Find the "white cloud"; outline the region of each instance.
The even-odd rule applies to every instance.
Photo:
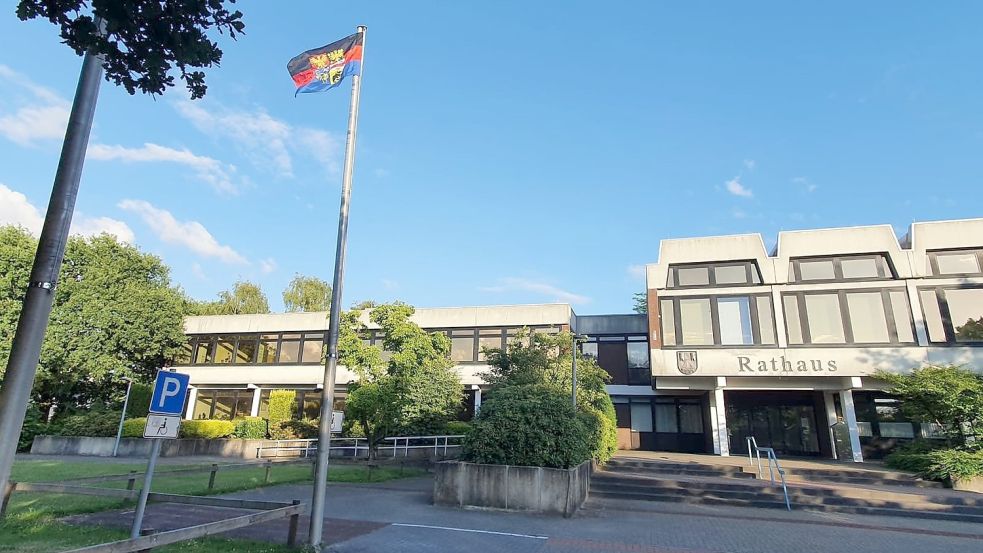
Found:
[[[133,148],[116,145],[95,144],[89,147],[87,157],[91,159],[107,161],[116,160],[126,163],[138,163],[157,162],[174,163],[194,169],[196,177],[208,184],[217,191],[229,193],[237,193],[237,188],[231,179],[236,170],[234,166],[225,164],[213,158],[197,155],[186,148],[180,150],[151,143],[145,143],[142,147]]]
[[[0,82],[4,85],[2,93],[5,99],[12,100],[18,107],[14,110],[0,115],[0,134],[13,142],[23,145],[33,145],[39,141],[63,139],[71,107],[70,102],[51,90],[35,83],[25,76],[0,63]]]
[[[234,110],[215,105],[210,109],[205,109],[198,103],[183,101],[175,104],[175,110],[202,132],[216,138],[229,139],[260,166],[264,168],[271,168],[282,176],[292,177],[294,165],[293,155],[300,154],[312,158],[323,165],[334,174],[338,173],[341,142],[336,137],[324,130],[293,125],[271,116],[261,108],[252,111]]]
[[[743,197],[752,197],[753,195],[752,191],[741,184],[739,175],[730,180],[726,181],[725,186],[727,191],[731,194]]]
[[[756,168],[756,161],[752,159],[744,159],[743,162],[744,167],[749,170],[752,171]]]
[[[24,227],[35,236],[40,234],[44,221],[44,217],[38,209],[29,201],[25,195],[0,183],[0,225],[15,225]],[[126,223],[107,217],[89,217],[79,213],[73,217],[70,233],[74,235],[91,236],[107,233],[114,236],[122,242],[133,243],[135,238],[133,231]]]
[[[523,278],[513,277],[500,278],[497,285],[477,288],[481,291],[486,292],[500,293],[520,291],[535,293],[550,297],[551,301],[562,302],[576,304],[585,304],[591,301],[589,297],[567,291],[550,284]]]
[[[263,274],[269,274],[275,271],[278,267],[276,261],[272,258],[267,258],[259,261],[260,269]]]
[[[626,268],[627,273],[632,279],[637,280],[641,280],[645,279],[646,275],[646,269],[645,265],[641,264],[631,264]]]
[[[170,212],[156,207],[148,202],[140,200],[123,200],[117,205],[122,209],[132,212],[140,216],[162,242],[182,246],[203,257],[215,258],[230,264],[248,264],[247,259],[228,245],[219,244],[212,234],[200,223],[196,221],[178,221]]]

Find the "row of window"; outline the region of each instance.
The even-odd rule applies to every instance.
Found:
[[[651,380],[649,348],[646,335],[602,335],[588,337],[586,342],[580,344],[581,352],[585,355],[593,357],[601,368],[608,372],[611,377],[610,384],[619,385],[651,385]]]
[[[886,345],[909,344],[916,342],[908,296],[904,288],[789,292],[782,295],[788,341],[789,346],[858,344],[863,345]],[[771,295],[720,295],[664,298],[660,300],[663,346],[777,346]],[[930,342],[935,343],[964,343],[983,342],[983,287],[936,287],[919,289]]]
[[[268,334],[245,334],[201,335],[191,336],[173,362],[177,365],[280,364],[321,363],[324,337],[324,333],[272,333]]]
[[[196,394],[195,405],[191,415],[193,419],[209,419],[230,420],[251,416],[255,389],[199,389]],[[292,417],[298,419],[314,419],[320,417],[321,391],[313,389],[297,389],[296,398],[292,411]],[[258,408],[258,417],[268,418],[270,390],[261,390]],[[335,398],[334,410],[344,410],[344,398]]]
[[[485,349],[503,349],[507,346],[508,342],[524,329],[534,333],[556,334],[562,330],[557,326],[526,326],[524,327],[490,327],[468,328],[438,329],[426,329],[430,332],[436,332],[445,333],[451,341],[451,347],[450,356],[452,361],[459,364],[477,363],[486,362]],[[381,349],[385,352],[383,333],[378,330],[368,331],[363,340],[367,345],[372,345]]]
[[[882,253],[799,258],[791,259],[789,267],[789,282],[808,283],[860,280],[888,280],[898,278],[886,255]],[[760,272],[755,261],[731,261],[725,262],[673,265],[669,267],[667,287],[671,289],[686,288],[736,286],[761,284]],[[964,249],[960,250],[944,250],[927,252],[930,275],[941,277],[982,275],[983,271],[983,249]]]

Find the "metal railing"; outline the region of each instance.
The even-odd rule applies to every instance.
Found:
[[[441,453],[446,456],[449,450],[462,447],[459,441],[465,435],[437,435],[435,436],[402,436],[385,438],[384,442],[391,442],[391,445],[381,445],[377,447],[381,457],[384,451],[386,456],[391,449],[393,459],[397,457],[401,451],[403,457],[408,457],[410,450],[427,449],[432,449],[435,456]],[[311,458],[317,453],[318,439],[292,439],[288,440],[271,440],[271,445],[265,445],[257,448],[256,458],[277,458],[283,456]],[[366,438],[332,438],[330,451],[350,454],[351,458],[367,457],[370,449]]]
[[[774,475],[776,470],[780,478],[787,510],[791,511],[790,501],[785,476],[785,471],[780,466],[777,456],[772,447],[758,447],[756,440],[753,436],[748,436],[746,439],[748,447],[749,462],[749,466],[754,466],[753,454],[757,454],[757,475],[758,479],[762,478],[761,452],[765,452],[767,458],[770,480],[773,485],[775,482]]]

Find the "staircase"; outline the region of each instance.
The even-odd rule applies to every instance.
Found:
[[[722,505],[785,509],[785,498],[780,482],[770,483],[766,466],[761,481],[757,477],[757,468],[738,464],[736,458],[726,459],[706,456],[700,461],[634,457],[622,453],[592,475],[589,497],[594,504],[612,506],[625,500],[655,501],[705,505]],[[983,523],[983,496],[941,488],[939,483],[919,480],[902,473],[867,468],[855,469],[839,465],[821,466],[795,465],[790,467],[783,461],[791,509],[856,514],[911,517]]]

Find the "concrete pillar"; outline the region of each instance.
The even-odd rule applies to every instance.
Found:
[[[474,415],[477,416],[479,412],[482,401],[482,391],[478,385],[472,385],[472,389],[474,392]]]
[[[261,394],[262,390],[258,386],[253,388],[253,396],[252,400],[250,416],[253,417],[258,417],[261,398]]]
[[[724,391],[721,387],[714,390],[714,401],[716,409],[716,417],[717,422],[716,426],[717,440],[719,443],[719,454],[722,456],[729,456],[729,442],[726,421],[726,410],[724,396]]]
[[[862,447],[860,442],[859,431],[853,399],[852,390],[848,389],[840,391],[841,406],[843,411],[844,419],[848,429],[853,457],[853,462],[863,462]]]
[[[197,388],[193,386],[189,386],[188,400],[187,401],[185,419],[193,419],[197,395]]]
[[[720,436],[718,432],[718,421],[716,399],[715,393],[712,390],[709,394],[709,418],[711,433],[711,439],[713,454],[717,455],[721,455],[720,444]]]
[[[835,397],[833,392],[823,392],[823,396],[826,415],[828,427],[827,432],[830,442],[832,455],[834,459],[838,457],[836,450],[836,446],[835,435],[834,437],[832,426],[838,422],[835,406]]]

